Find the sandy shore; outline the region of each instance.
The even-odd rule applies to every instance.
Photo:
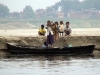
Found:
[[[38,29],[12,29],[10,30],[0,30],[0,36],[38,36]],[[83,28],[85,29],[81,28],[76,28],[78,29],[72,29],[71,37],[72,36],[100,36],[100,28]]]
[[[46,39],[46,37],[40,37],[26,36],[2,36],[4,37],[0,37],[0,55],[1,59],[3,57],[9,56],[11,54],[5,49],[7,49],[6,42],[13,43],[21,44],[22,45],[37,46],[41,47],[43,44],[43,43]],[[79,46],[93,44],[96,46],[94,47],[100,49],[100,36],[69,36],[67,37],[61,37],[57,40],[54,42],[53,47],[60,47],[67,46],[71,44],[73,46]],[[95,57],[96,58],[100,58],[100,50],[94,50],[93,53]]]

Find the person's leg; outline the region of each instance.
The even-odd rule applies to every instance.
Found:
[[[61,36],[63,36],[63,32],[60,32]]]
[[[54,34],[54,41],[56,41],[56,34]]]
[[[61,32],[59,32],[59,36],[61,37]]]
[[[63,33],[62,31],[62,35],[63,37]]]
[[[49,48],[50,39],[49,41],[49,35],[47,35],[46,44]]]
[[[48,35],[47,38],[47,43],[48,47],[51,47],[50,35]]]
[[[54,37],[50,32],[50,39],[49,37],[50,41],[50,45],[52,48],[52,46],[54,42]]]
[[[57,33],[57,40],[59,37],[59,33]]]
[[[55,38],[56,41],[58,38],[58,33],[56,33]]]
[[[61,35],[62,37],[62,33],[61,31]]]
[[[55,42],[55,34],[53,34],[54,40]]]

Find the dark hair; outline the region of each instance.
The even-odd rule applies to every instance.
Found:
[[[46,22],[49,23],[51,21],[49,20]]]
[[[43,23],[41,26],[42,27],[44,27]]]
[[[58,22],[57,21],[54,23],[58,25]]]
[[[47,25],[50,25],[51,23],[49,19],[47,22]]]
[[[60,24],[63,24],[63,21],[60,21]]]
[[[69,24],[68,20],[66,23],[67,24]]]

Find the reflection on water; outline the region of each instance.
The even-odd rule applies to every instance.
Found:
[[[13,57],[0,59],[0,75],[100,75],[100,59],[95,59],[91,57],[80,57],[64,56],[33,56],[31,57],[19,58]]]

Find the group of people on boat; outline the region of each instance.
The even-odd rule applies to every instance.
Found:
[[[61,20],[59,23],[57,21],[55,22],[48,20],[46,26],[42,25],[41,26],[41,27],[38,32],[39,35],[41,36],[45,36],[46,32],[47,34],[47,38],[45,42],[44,41],[44,46],[47,47],[49,46],[52,47],[52,45],[54,42],[55,41],[59,38],[59,37],[64,36],[70,35],[72,31],[69,25],[71,24],[67,21],[64,26],[63,20],[62,22]],[[46,29],[47,29],[47,30],[46,31]]]

